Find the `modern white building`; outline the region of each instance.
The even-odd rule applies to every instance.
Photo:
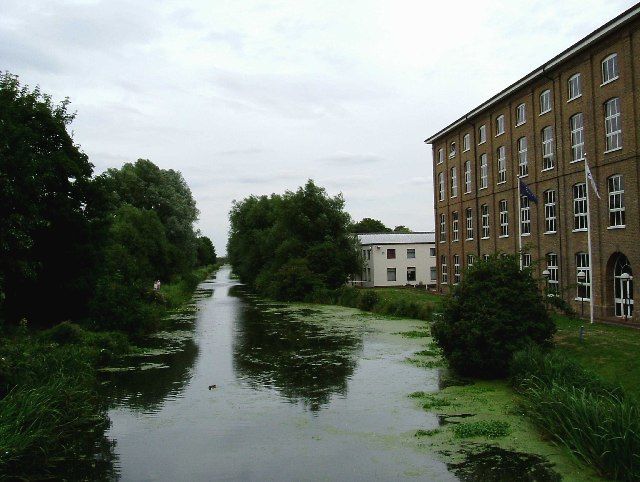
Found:
[[[392,233],[370,234],[358,234],[364,261],[364,266],[362,274],[356,277],[356,283],[366,287],[399,286],[422,284],[428,286],[435,286],[437,281],[435,236],[434,232],[422,232],[420,233]]]

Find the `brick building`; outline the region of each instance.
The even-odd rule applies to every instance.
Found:
[[[477,258],[497,252],[518,253],[519,223],[522,230],[523,264],[531,265],[538,277],[548,270],[549,287],[587,315],[592,295],[596,319],[631,316],[640,322],[640,316],[633,312],[633,274],[640,274],[640,239],[638,197],[640,186],[639,158],[640,126],[640,5],[636,5],[426,140],[433,148],[434,193],[436,209],[438,289],[444,291],[463,276],[463,270]],[[592,258],[589,264],[587,234],[585,156],[596,181],[600,200],[589,186]],[[537,205],[523,196],[518,214],[518,178],[525,182],[538,199]]]

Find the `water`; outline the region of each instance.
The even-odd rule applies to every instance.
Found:
[[[200,285],[196,299],[197,312],[178,321],[179,330],[166,336],[172,349],[166,350],[167,343],[158,341],[156,355],[129,361],[133,370],[105,374],[107,394],[115,402],[110,414],[112,425],[107,435],[114,442],[115,468],[121,480],[260,480],[458,480],[436,456],[418,450],[410,437],[416,429],[431,429],[439,426],[436,416],[418,408],[406,395],[416,390],[437,390],[437,372],[407,364],[405,358],[423,348],[418,340],[401,337],[395,332],[415,328],[415,322],[382,319],[340,307],[304,307],[268,304],[253,297],[229,277],[229,269],[223,267],[215,278]]]

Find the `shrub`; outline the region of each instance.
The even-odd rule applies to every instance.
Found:
[[[308,260],[301,258],[297,258],[287,262],[273,273],[270,271],[263,271],[256,280],[256,286],[259,291],[274,299],[289,301],[302,301],[308,294],[312,292],[321,285],[318,276],[309,269]]]
[[[379,297],[378,293],[372,290],[365,290],[360,296],[358,302],[358,308],[364,311],[372,311],[374,307],[379,301]]]
[[[69,321],[65,321],[42,333],[43,338],[47,339],[53,342],[61,344],[71,344],[80,343],[83,338],[83,329],[78,325]]]
[[[451,294],[443,301],[441,316],[433,322],[432,333],[450,365],[461,374],[486,378],[506,376],[513,353],[532,343],[537,344],[549,343],[556,327],[547,313],[539,289],[529,269],[521,270],[514,256],[494,256],[486,261],[479,261],[465,273],[461,283],[453,287]]]

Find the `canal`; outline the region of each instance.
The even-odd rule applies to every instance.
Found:
[[[115,475],[122,480],[405,480],[457,480],[436,455],[418,449],[412,438],[416,430],[438,427],[436,415],[422,410],[406,395],[417,390],[437,391],[437,369],[426,370],[406,362],[406,358],[422,348],[419,340],[401,336],[398,332],[417,329],[418,321],[386,319],[343,307],[273,304],[254,297],[231,277],[229,268],[223,267],[215,277],[200,284],[190,309],[175,315],[175,330],[156,334],[144,356],[130,357],[125,364],[104,373],[104,393],[113,401],[109,413],[112,424],[106,436],[111,442]]]

